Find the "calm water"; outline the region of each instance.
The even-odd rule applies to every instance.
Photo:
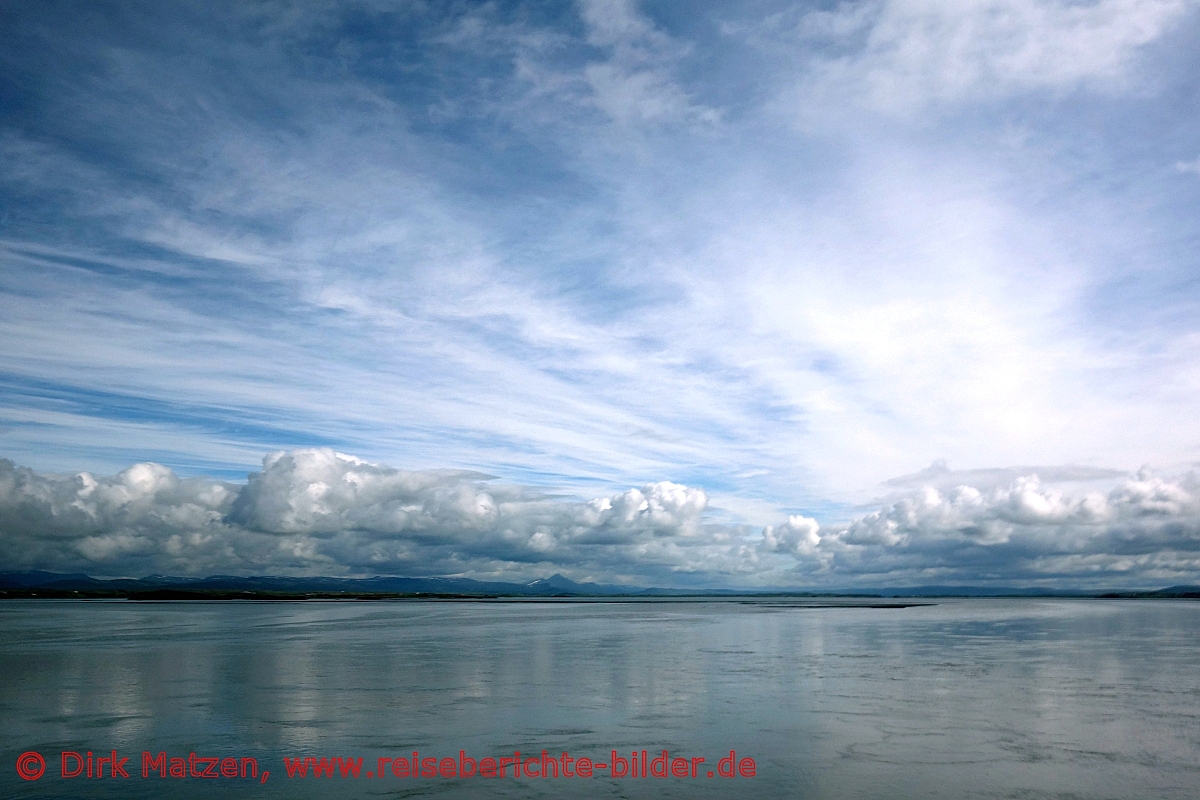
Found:
[[[729,603],[578,604],[380,603],[174,603],[7,601],[0,603],[0,718],[4,731],[0,797],[668,797],[843,798],[1196,798],[1200,788],[1200,603],[1182,601],[952,600],[908,609],[801,608]],[[380,756],[504,755],[566,752],[607,763],[613,749],[706,758],[696,779],[562,778],[449,779],[365,778]],[[252,756],[271,773],[268,781],[141,778],[142,750],[174,756]],[[110,754],[129,757],[130,779],[59,778],[62,750]],[[287,779],[282,757],[362,756],[363,778]],[[754,778],[705,777],[730,749],[757,762]],[[18,779],[15,760],[28,749],[46,756],[46,775],[36,782]]]

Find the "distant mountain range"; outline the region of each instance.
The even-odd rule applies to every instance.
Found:
[[[386,577],[358,578],[265,576],[259,577],[216,576],[200,578],[153,576],[137,579],[98,579],[85,575],[31,571],[27,572],[0,572],[0,598],[126,598],[140,600],[201,599],[303,599],[454,598],[653,597],[776,595],[803,597],[853,596],[858,597],[1022,597],[1200,598],[1200,586],[1175,586],[1153,591],[1075,592],[1006,587],[932,586],[838,591],[752,590],[684,590],[575,582],[559,574],[524,584],[441,577]]]
[[[391,577],[354,578],[265,576],[257,577],[218,576],[191,578],[156,575],[138,579],[96,579],[83,574],[61,574],[45,572],[0,572],[0,597],[40,596],[130,597],[134,599],[215,599],[253,596],[266,598],[297,599],[308,597],[455,597],[470,598],[512,596],[529,597],[634,595],[670,591],[588,583],[576,583],[558,574],[526,584],[478,581],[462,578],[427,577],[421,578]]]

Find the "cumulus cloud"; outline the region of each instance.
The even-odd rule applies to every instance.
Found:
[[[1029,474],[986,492],[965,484],[946,491],[930,485],[910,492],[893,503],[861,516],[844,525],[827,528],[797,568],[811,580],[829,583],[839,580],[884,586],[941,583],[1002,582],[1053,585],[1116,586],[1128,581],[1152,585],[1195,581],[1200,567],[1200,484],[1193,473],[1173,480],[1143,472],[1123,480],[1110,491],[1072,495]],[[777,550],[778,535],[766,530],[760,547]]]
[[[1004,96],[1027,90],[1059,90],[1085,86],[1119,88],[1126,82],[1139,49],[1161,37],[1197,6],[1194,0],[1104,0],[1082,3],[1065,0],[970,0],[948,3],[937,0],[886,0],[863,3],[842,3],[832,10],[809,11],[787,24],[778,17],[770,22],[774,29],[785,28],[809,49],[816,45],[820,54],[811,61],[795,98],[803,106],[826,106],[847,101],[889,113],[907,113],[935,103]]]
[[[799,555],[810,555],[820,543],[819,526],[817,520],[799,515],[791,515],[785,523],[777,527],[767,526],[763,532],[763,547],[768,551]]]
[[[243,573],[358,574],[466,574],[483,577],[540,577],[549,571],[566,571],[581,577],[669,579],[673,573],[738,570],[745,559],[738,555],[739,540],[730,529],[701,524],[707,501],[704,491],[665,481],[584,502],[547,497],[525,487],[498,485],[481,473],[447,470],[403,471],[325,449],[305,449],[269,454],[244,487],[206,479],[182,479],[160,464],[138,464],[110,478],[46,475],[0,460],[0,557],[8,567],[74,570],[103,575],[166,572],[181,574]]]
[[[137,464],[112,477],[43,474],[0,460],[0,560],[7,568],[83,572],[98,576],[172,574],[464,575],[481,578],[527,580],[558,572],[585,579],[646,585],[832,587],[983,583],[1117,587],[1192,582],[1200,575],[1200,483],[1193,474],[1172,480],[1144,472],[1126,478],[1109,491],[1073,495],[1030,474],[988,491],[963,484],[947,491],[928,485],[846,523],[824,525],[802,514],[763,529],[757,540],[745,526],[706,522],[708,498],[704,490],[664,481],[585,501],[549,496],[527,487],[504,484],[482,473],[450,470],[404,471],[323,448],[270,453],[244,486],[203,478],[182,478],[158,464]]]

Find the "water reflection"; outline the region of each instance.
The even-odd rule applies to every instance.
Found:
[[[1192,797],[1200,784],[1200,640],[1200,604],[1179,601],[957,600],[910,609],[805,609],[725,603],[686,604],[252,603],[139,604],[126,602],[10,601],[0,605],[0,707],[11,764],[22,750],[121,750],[138,768],[129,781],[61,781],[54,757],[44,780],[23,783],[10,768],[0,782],[4,796],[165,797],[163,784],[140,779],[141,750],[257,757],[273,774],[265,786],[191,780],[169,784],[170,797],[351,797],[448,795],[492,797],[1031,797]],[[373,760],[407,753],[495,755],[565,751],[605,759],[612,748],[718,758],[733,748],[758,760],[757,776],[740,789],[733,781],[529,780],[285,780],[281,756],[357,755]]]

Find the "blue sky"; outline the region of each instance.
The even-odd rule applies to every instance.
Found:
[[[1012,0],[674,4],[594,1],[574,3],[41,3],[4,6],[0,46],[0,456],[29,469],[23,492],[81,471],[109,477],[139,462],[157,462],[186,480],[241,483],[273,451],[294,451],[344,478],[359,467],[311,455],[324,447],[409,474],[448,469],[481,472],[526,498],[545,495],[573,508],[667,482],[704,492],[704,503],[671,523],[710,531],[712,561],[565,556],[551,564],[490,551],[484,564],[451,550],[406,561],[238,562],[229,569],[448,571],[484,575],[540,575],[546,567],[583,577],[756,583],[971,580],[1155,582],[1200,579],[1192,549],[1200,518],[1190,470],[1200,458],[1200,273],[1196,257],[1200,218],[1200,14],[1193,0]],[[938,529],[989,540],[977,518],[1033,491],[1061,529],[1036,558],[1094,558],[1090,565],[1029,573],[1033,551],[948,556],[914,546],[925,529],[896,508],[942,508],[960,485],[981,492],[982,505]],[[21,565],[121,572],[165,564],[78,543]],[[1113,551],[1115,511],[1167,515],[1138,554]],[[852,545],[860,526],[895,513],[914,530]],[[1088,496],[1107,498],[1085,548],[1068,543]],[[116,516],[78,536],[156,536]],[[313,536],[317,553],[333,528],[292,529],[275,520],[258,533]],[[866,549],[885,561],[911,545],[894,573],[863,568]],[[1175,498],[1167,511],[1122,505],[1160,490]],[[220,503],[205,524],[254,528]],[[220,561],[183,559],[164,566],[218,570]],[[822,536],[844,548],[821,562]],[[111,553],[98,567],[83,553]]]

